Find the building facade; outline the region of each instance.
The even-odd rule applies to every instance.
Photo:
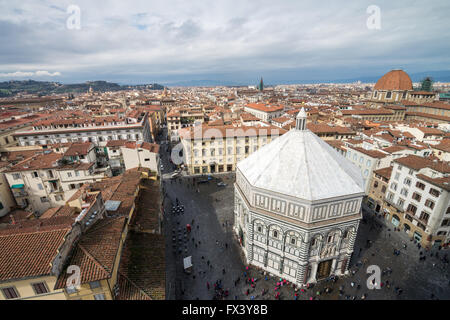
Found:
[[[274,275],[288,280],[298,285],[303,285],[324,279],[333,274],[339,275],[346,274],[352,253],[361,215],[361,202],[364,192],[362,177],[358,169],[341,155],[306,128],[306,114],[303,110],[297,117],[296,129],[289,132],[267,145],[238,164],[236,173],[235,194],[235,221],[234,230],[239,240],[248,263],[258,267]]]

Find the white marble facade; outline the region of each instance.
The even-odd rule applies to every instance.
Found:
[[[264,147],[255,154],[246,159],[243,165],[238,164],[235,187],[234,230],[241,242],[247,263],[261,268],[272,274],[301,285],[315,282],[332,274],[339,275],[347,273],[361,216],[361,203],[364,192],[362,177],[355,173],[359,170],[347,163],[343,164],[344,169],[339,169],[339,162],[347,160],[332,149],[317,150],[321,154],[332,151],[340,157],[334,170],[349,170],[353,180],[344,182],[354,184],[346,190],[352,190],[347,195],[344,189],[332,193],[330,197],[325,196],[305,199],[295,196],[295,192],[280,192],[283,186],[265,188],[259,184],[255,186],[246,178],[245,168],[252,167],[251,176],[268,174],[276,176],[277,172],[267,172],[267,170],[284,170],[279,166],[271,169],[266,164],[261,172],[256,172],[252,163],[257,166],[265,156],[265,149],[270,151],[269,156],[273,157],[274,148]],[[302,145],[305,139],[289,138],[281,144],[282,148],[303,148],[303,152],[314,153],[316,150],[309,150]],[[311,132],[301,125],[307,121],[297,121],[296,135],[301,130],[309,140],[317,137],[311,138]],[[283,163],[288,164],[293,172],[300,170],[294,167],[303,165],[294,159],[291,167],[288,159],[281,159]],[[293,174],[294,181],[286,183],[291,191],[293,185],[304,182]],[[322,170],[309,160],[309,174],[314,175],[316,170]]]

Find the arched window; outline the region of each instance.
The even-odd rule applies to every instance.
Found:
[[[278,238],[278,231],[276,230],[273,231],[273,236],[274,238]]]

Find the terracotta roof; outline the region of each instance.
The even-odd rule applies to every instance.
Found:
[[[389,155],[382,152],[375,150],[367,150],[360,147],[351,147],[351,149],[352,149],[370,156],[370,157],[379,159],[384,158]]]
[[[36,230],[35,228],[2,230],[0,232],[0,281],[19,279],[27,277],[34,277],[38,276],[49,275],[51,271],[51,263],[57,254],[58,248],[63,244],[65,236],[71,228],[70,225],[58,225]]]
[[[125,145],[128,141],[129,140],[109,140],[106,145],[106,147],[120,147]]]
[[[374,172],[374,173],[383,177],[389,180],[390,179],[393,168],[394,167],[388,167],[384,168],[372,171]]]
[[[126,217],[114,217],[112,218],[105,218],[97,221],[87,232],[83,234],[78,242],[70,259],[66,262],[66,266],[75,265],[79,265],[81,272],[81,284],[111,278],[115,260],[119,251],[121,238],[126,222]],[[54,289],[60,289],[66,286],[67,279],[70,275],[65,272],[66,267],[60,275]]]
[[[281,116],[283,117],[274,118],[270,121],[275,122],[282,124],[286,122],[293,121],[293,119],[285,116]]]
[[[15,165],[8,170],[8,172],[23,171],[35,170],[42,169],[51,169],[56,168],[55,164],[64,156],[57,153],[51,153],[45,154],[35,155]]]
[[[89,151],[93,148],[93,144],[90,142],[86,142],[84,143],[72,143],[65,153],[64,152],[64,156],[70,156],[87,155]]]
[[[423,180],[428,182],[434,185],[444,189],[448,191],[450,191],[450,176],[437,178],[432,178],[422,174],[417,174],[416,177]]]
[[[450,139],[446,139],[437,145],[430,146],[434,149],[435,149],[450,153]]]
[[[408,74],[402,70],[391,70],[380,78],[375,85],[374,90],[413,90],[412,82]]]
[[[382,149],[384,151],[391,154],[399,151],[407,150],[407,147],[403,146],[396,145]]]
[[[138,143],[140,142],[132,141],[126,141],[124,147],[127,148],[132,149],[136,149],[140,148],[145,149],[153,153],[158,153],[159,151],[160,146],[158,144],[154,144],[146,142]]]
[[[260,119],[255,116],[254,115],[247,112],[242,112],[240,115],[241,119],[244,121],[259,121]]]
[[[436,171],[443,173],[450,173],[450,164],[445,162],[437,161],[436,162],[426,158],[421,157],[414,155],[409,155],[409,156],[396,159],[394,161],[406,167],[413,169],[417,171],[423,168],[430,168]]]
[[[246,105],[249,108],[261,111],[270,113],[271,112],[275,112],[284,110],[284,106],[276,106],[268,105],[257,103],[251,103]]]

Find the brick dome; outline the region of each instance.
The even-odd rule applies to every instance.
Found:
[[[379,79],[374,88],[374,90],[380,90],[393,91],[397,90],[401,91],[408,90],[413,90],[412,82],[408,74],[402,70],[391,70]]]

